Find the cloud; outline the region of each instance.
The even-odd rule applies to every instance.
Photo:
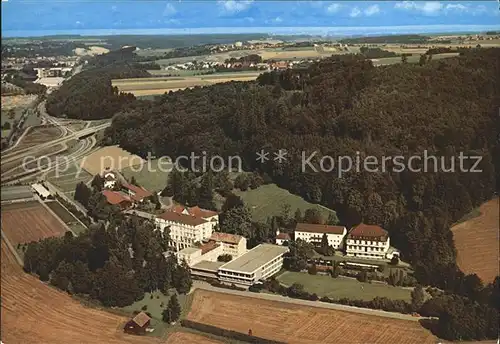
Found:
[[[411,1],[402,1],[404,2],[399,2],[395,4],[394,8],[404,10],[409,10],[422,12],[425,15],[435,15],[439,13],[444,7],[442,3],[438,2],[432,2],[430,1],[422,3],[418,3]]]
[[[364,14],[367,16],[371,16],[380,13],[380,9],[378,5],[373,5],[371,6],[370,6],[364,10]]]
[[[349,16],[354,18],[359,16],[363,13],[361,11],[358,7],[354,7],[351,11]]]
[[[461,4],[447,4],[445,8],[447,10],[456,11],[460,11],[460,12],[464,11],[468,11],[469,9],[468,7]]]
[[[173,15],[178,12],[177,11],[173,5],[169,3],[166,4],[168,5],[166,5],[162,15],[165,17],[168,17]]]
[[[278,16],[278,18],[277,16],[274,20],[274,22],[279,23],[283,21],[283,19],[282,18]]]
[[[343,6],[337,3],[334,3],[330,5],[326,8],[327,13],[337,13],[342,7]]]
[[[243,0],[239,1],[235,0],[226,0],[224,1],[218,1],[219,5],[221,5],[224,11],[229,14],[235,14],[243,11],[247,9],[252,5],[253,1],[254,0]]]

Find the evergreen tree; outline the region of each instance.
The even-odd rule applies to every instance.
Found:
[[[294,215],[294,220],[295,218],[296,223],[301,223],[303,220],[302,216],[302,212],[301,212],[300,208],[297,208]]]
[[[104,188],[104,179],[100,174],[96,174],[92,180],[91,185],[95,190],[100,191]]]
[[[310,208],[305,211],[303,222],[307,223],[314,224],[322,224],[323,220],[321,212],[316,208]]]
[[[418,311],[422,306],[425,300],[425,294],[423,289],[421,285],[417,285],[411,293],[411,301],[412,307],[414,311]]]
[[[177,265],[176,269],[173,272],[173,284],[179,294],[187,294],[190,290],[192,285],[192,281],[189,267],[184,260],[181,265]]]
[[[173,294],[170,299],[168,303],[167,307],[162,313],[162,318],[164,322],[171,323],[176,321],[179,319],[181,312],[181,307],[176,294]]]
[[[198,202],[198,206],[204,209],[211,210],[216,210],[215,203],[213,197],[213,192],[215,185],[213,173],[210,170],[203,174],[201,181],[201,184],[199,189]]]
[[[323,233],[322,240],[321,238],[320,250],[323,255],[328,256],[330,252],[330,247],[328,242],[328,238],[326,233]]]

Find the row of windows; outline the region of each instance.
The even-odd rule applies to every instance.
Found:
[[[386,244],[386,242],[374,241],[356,240],[349,239],[347,242],[349,244],[357,244],[368,245],[381,246],[385,246]]]
[[[358,246],[354,246],[350,245],[349,247],[348,245],[348,249],[353,250],[359,250],[367,252],[374,251],[385,251],[385,248],[381,247],[374,247]]]

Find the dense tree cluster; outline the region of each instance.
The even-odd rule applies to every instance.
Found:
[[[101,302],[106,306],[126,306],[143,297],[144,293],[159,290],[165,293],[171,288],[175,288],[180,293],[187,293],[191,286],[189,268],[185,265],[179,265],[173,254],[165,257],[163,253],[167,250],[169,237],[167,232],[154,231],[154,223],[142,219],[118,217],[112,218],[107,229],[103,224],[90,226],[89,231],[74,238],[69,231],[64,238],[50,238],[29,244],[24,257],[24,268],[26,272],[39,274],[41,280],[48,281],[60,289],[76,294],[85,294]]]
[[[361,47],[360,49],[360,53],[369,59],[380,58],[395,57],[399,55],[394,52],[392,52],[379,48],[365,47]]]
[[[85,44],[72,41],[66,41],[60,38],[54,40],[47,39],[20,44],[15,44],[8,41],[7,39],[6,44],[2,44],[2,57],[5,58],[11,57],[20,58],[34,58],[42,56],[45,57],[68,56],[74,55],[74,50],[77,48],[88,48]]]

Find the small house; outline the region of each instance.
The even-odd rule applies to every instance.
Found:
[[[147,329],[150,324],[151,318],[144,312],[139,312],[134,318],[127,322],[124,328],[124,332],[131,334],[141,335],[145,334]]]

